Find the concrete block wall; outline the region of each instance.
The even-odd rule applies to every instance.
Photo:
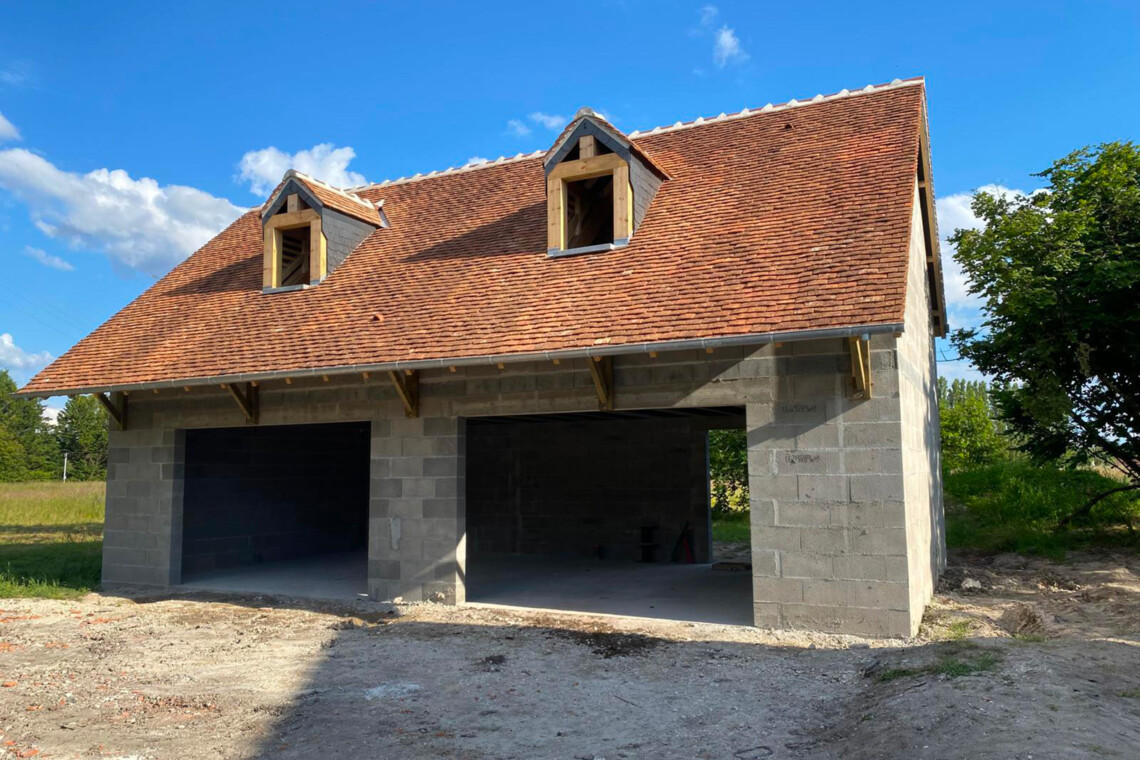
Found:
[[[763,349],[742,364],[742,374],[776,371],[772,403],[755,403],[747,406],[755,616],[757,625],[880,635],[911,635],[906,512],[902,457],[902,428],[894,336],[872,338],[873,397],[862,401],[851,398],[850,359],[845,340],[810,341]]]
[[[500,418],[492,424],[468,423],[468,551],[475,554],[522,554],[641,561],[642,527],[655,527],[653,561],[670,562],[673,547],[687,524],[692,532],[691,542],[696,562],[709,562],[710,552],[706,442],[710,421],[701,418],[597,419],[509,423]],[[721,418],[723,428],[733,425]]]
[[[886,635],[909,635],[920,613],[911,590],[913,554],[942,540],[937,533],[924,540],[905,483],[898,340],[891,335],[873,338],[874,399],[859,402],[849,398],[850,362],[843,339],[771,346],[624,356],[615,358],[616,409],[728,406],[746,407],[753,506],[754,596],[757,624]],[[464,600],[466,548],[466,419],[479,416],[597,411],[597,401],[585,360],[462,367],[421,373],[421,417],[408,420],[386,377],[302,378],[261,384],[261,425],[364,421],[370,422],[369,590],[377,598]],[[131,395],[131,430],[111,435],[106,578],[111,583],[177,584],[181,535],[180,437],[187,428],[242,426],[242,414],[223,389],[200,388]],[[933,518],[933,502],[921,507]]]

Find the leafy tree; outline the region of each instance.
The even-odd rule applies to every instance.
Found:
[[[27,455],[18,439],[4,427],[0,426],[0,482],[8,482],[25,480],[28,476],[26,465]]]
[[[739,512],[748,508],[748,477],[746,432],[739,429],[711,430],[708,435],[709,468],[713,491],[712,495],[713,509],[717,513]]]
[[[58,473],[61,459],[57,445],[49,425],[43,420],[43,405],[39,399],[25,399],[14,396],[17,387],[7,370],[0,370],[0,427],[4,428],[18,441],[24,452],[25,478],[40,479],[55,477]]]
[[[82,480],[103,479],[106,473],[108,414],[93,396],[76,396],[69,399],[57,420],[56,435],[60,449],[68,454],[68,477]]]
[[[978,381],[969,382],[958,379],[950,383],[940,377],[938,386],[943,463],[951,471],[957,471],[972,466],[989,464],[1001,458],[1007,448],[1006,439],[1002,436],[1000,423],[996,418],[986,383]]]
[[[980,192],[973,197],[972,209],[985,224],[982,230],[957,230],[951,238],[957,249],[955,256],[969,279],[971,291],[983,300],[984,321],[980,329],[956,330],[952,339],[958,351],[1001,385],[994,395],[1003,420],[1019,438],[1020,448],[1038,460],[1064,460],[1077,465],[1098,457],[1125,474],[1131,483],[1113,491],[1140,488],[1140,165],[1140,149],[1127,141],[1076,150],[1039,175],[1048,181],[1047,189],[1030,196],[1002,197]],[[1086,515],[1096,498],[1075,513]]]

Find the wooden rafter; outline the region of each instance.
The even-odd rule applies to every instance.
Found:
[[[606,411],[612,411],[614,407],[613,357],[596,357],[588,361],[589,369],[592,377],[599,402],[599,409]]]
[[[104,393],[93,394],[96,398],[106,410],[113,421],[116,425],[118,430],[126,430],[128,419],[128,396],[123,393],[114,393],[110,398]]]
[[[231,383],[224,386],[228,391],[241,410],[249,424],[258,424],[259,418],[259,394],[258,387],[252,383],[246,383],[244,389],[239,388],[238,384]]]
[[[852,376],[854,383],[854,398],[861,399],[868,399],[872,397],[872,384],[869,338],[850,337],[848,341],[852,365]]]
[[[419,370],[414,370],[403,374],[397,371],[389,371],[388,374],[404,406],[407,418],[415,418],[419,416]]]

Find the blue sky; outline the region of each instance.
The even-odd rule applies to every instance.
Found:
[[[1083,144],[1140,137],[1140,5],[1133,3],[971,3],[939,4],[620,2],[543,6],[527,3],[465,4],[293,3],[4,4],[0,38],[0,251],[6,276],[0,280],[0,364],[22,381],[108,318],[244,208],[256,204],[291,163],[335,184],[374,181],[547,147],[578,106],[589,104],[629,131],[918,75],[927,77],[935,179],[942,232],[971,223],[966,193],[981,186],[1027,190],[1038,186],[1031,173]],[[952,323],[961,326],[977,316],[948,260]],[[968,374],[968,368],[946,361],[946,374]]]

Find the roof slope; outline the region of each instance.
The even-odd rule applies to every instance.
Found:
[[[369,202],[382,201],[391,226],[375,232],[319,287],[292,293],[262,294],[262,230],[258,211],[250,211],[33,379],[23,391],[41,393],[398,361],[567,350],[587,347],[903,322],[908,245],[920,137],[924,132],[924,91],[918,83],[654,133],[634,139],[669,174],[630,245],[612,252],[552,259],[546,256],[545,184],[541,156],[352,191]]]

